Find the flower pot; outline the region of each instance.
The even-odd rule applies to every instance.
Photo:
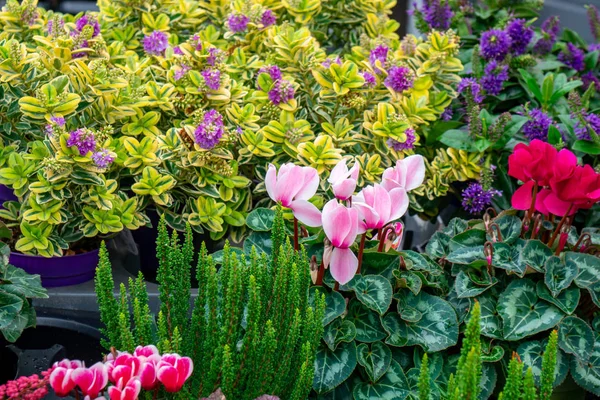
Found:
[[[18,201],[18,197],[14,195],[14,191],[11,188],[4,185],[0,185],[0,209],[4,208],[2,207],[3,203],[7,201]]]
[[[554,400],[582,400],[586,399],[586,391],[575,383],[570,374],[569,374],[565,380],[558,386],[554,390],[551,399]]]
[[[99,249],[85,253],[68,256],[48,258],[44,257],[11,252],[10,259],[11,264],[24,270],[30,274],[37,274],[41,276],[42,285],[47,288],[51,287],[68,286],[86,282],[94,278],[95,272],[98,263],[99,255]]]

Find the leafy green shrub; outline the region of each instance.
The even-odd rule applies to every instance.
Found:
[[[138,345],[155,344],[163,352],[174,351],[192,358],[197,367],[186,389],[189,396],[196,398],[208,395],[220,387],[227,398],[242,399],[253,399],[267,392],[285,399],[305,399],[309,392],[314,372],[314,355],[322,330],[324,298],[317,295],[312,306],[308,304],[309,269],[306,252],[295,252],[285,237],[282,213],[278,211],[274,220],[271,238],[274,251],[269,255],[252,250],[249,256],[241,255],[227,245],[216,260],[203,249],[198,256],[196,275],[199,287],[190,318],[190,270],[194,255],[189,225],[184,242],[180,243],[176,232],[169,238],[164,217],[160,222],[157,254],[160,264],[158,276],[160,295],[160,310],[155,321],[151,315],[148,304],[148,295],[141,275],[135,280],[130,280],[128,290],[121,284],[119,300],[113,296],[114,286],[106,249],[102,247],[96,280],[96,289],[102,320],[105,325],[105,346],[131,351]]]

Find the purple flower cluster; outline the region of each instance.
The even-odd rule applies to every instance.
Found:
[[[211,90],[219,90],[220,86],[220,80],[221,74],[220,70],[207,68],[201,72],[201,74],[207,87]]]
[[[174,54],[179,55],[184,55],[184,54],[180,47],[179,46],[175,46],[173,49]]]
[[[167,35],[163,32],[154,30],[150,35],[145,36],[142,41],[144,50],[147,54],[154,55],[163,55],[168,46],[168,39]]]
[[[472,96],[473,101],[478,104],[483,102],[484,98],[481,91],[481,87],[475,78],[463,78],[457,87],[457,91],[465,96]]]
[[[246,30],[249,22],[249,17],[245,15],[241,14],[231,14],[228,19],[227,23],[229,28],[231,32],[236,33],[242,32]]]
[[[553,121],[551,117],[538,108],[535,108],[528,112],[529,119],[523,126],[523,133],[531,142],[535,139],[541,140],[546,142],[548,139],[548,130]]]
[[[421,11],[423,18],[430,28],[438,30],[447,30],[450,26],[451,20],[454,15],[448,0],[425,0]]]
[[[519,55],[524,54],[530,42],[534,35],[534,30],[526,25],[526,19],[514,19],[507,25],[506,30],[507,33],[511,39],[511,53],[515,55]]]
[[[342,65],[342,61],[338,55],[335,59],[329,58],[328,58],[323,62],[321,64],[323,67],[328,68],[334,63],[341,66]]]
[[[388,47],[383,45],[379,45],[370,52],[369,60],[371,65],[374,67],[376,66],[376,61],[379,60],[382,66],[385,66],[389,49]]]
[[[103,169],[108,167],[108,166],[114,162],[115,158],[110,152],[108,149],[100,149],[100,150],[92,154],[92,159],[94,163],[98,168],[102,168]]]
[[[502,30],[496,29],[492,29],[483,33],[480,40],[480,51],[482,56],[487,60],[495,60],[502,61],[511,49],[512,41],[508,33]]]
[[[178,81],[184,77],[191,69],[191,67],[185,64],[181,64],[178,69],[175,71],[174,76],[175,81]]]
[[[585,113],[583,117],[586,123],[587,124],[583,125],[578,118],[574,126],[574,131],[577,138],[581,140],[591,140],[591,134],[589,130],[590,128],[598,135],[600,135],[600,116],[596,114],[589,114]],[[577,117],[572,115],[572,118]]]
[[[97,20],[94,18],[88,15],[84,15],[76,21],[76,28],[77,32],[81,33],[85,27],[85,26],[89,25],[93,27],[93,32],[92,37],[97,37],[100,33],[100,26]]]
[[[584,52],[575,45],[571,43],[567,43],[567,47],[558,55],[558,60],[577,71],[582,71],[585,69],[584,56]]]
[[[396,151],[400,151],[409,150],[414,148],[414,144],[416,140],[415,130],[413,128],[409,128],[404,132],[406,136],[406,140],[403,142],[398,141],[394,139],[390,138],[387,141],[387,145],[391,148]]]
[[[49,20],[47,24],[47,34],[50,36],[56,36],[62,32],[64,31],[64,20],[60,19],[61,20],[55,19],[53,20]],[[57,24],[55,23],[58,22]]]
[[[275,24],[277,19],[275,14],[274,14],[272,10],[268,9],[263,12],[263,13],[261,17],[261,22],[263,26],[267,27]]]
[[[559,18],[556,16],[552,16],[544,21],[541,28],[542,32],[542,37],[538,40],[533,49],[536,54],[543,55],[547,54],[551,52],[557,37],[559,30]]]
[[[212,149],[217,144],[224,133],[224,128],[222,115],[212,108],[204,114],[202,123],[197,127],[194,133],[196,143],[204,149]]]
[[[387,77],[384,82],[385,86],[391,89],[396,92],[400,93],[412,87],[413,85],[413,76],[412,72],[408,67],[402,66],[394,66],[389,69]]]
[[[441,115],[441,119],[444,121],[449,121],[452,119],[453,115],[453,110],[451,106],[448,106]]]
[[[270,91],[269,89],[268,96],[269,100],[275,105],[286,103],[294,98],[295,92],[294,88],[290,82],[283,79],[279,79],[274,82],[274,84]]]
[[[486,92],[492,95],[497,95],[501,92],[503,83],[508,79],[508,65],[500,64],[495,60],[491,60],[485,68],[484,73],[481,79],[481,85]]]
[[[203,47],[202,44],[202,42],[199,35],[197,34],[196,34],[191,38],[191,42],[193,46],[196,51],[201,51]]]
[[[64,127],[66,122],[64,118],[62,117],[51,117],[50,120],[50,124],[46,125],[45,127],[45,131],[48,136],[52,136],[56,127],[60,128]]]
[[[208,49],[208,53],[207,62],[209,65],[214,67],[215,65],[223,62],[224,56],[224,52],[217,48],[213,47]]]
[[[364,79],[365,83],[365,86],[369,88],[375,87],[377,85],[377,81],[375,76],[369,72],[363,72],[362,75]]]
[[[273,82],[274,82],[282,78],[282,74],[280,69],[279,67],[275,65],[270,65],[272,66],[265,66],[260,68],[257,73],[257,80],[256,84],[258,90],[262,90],[264,89],[260,87],[258,80],[258,76],[260,76],[260,74],[265,73],[269,75]]]
[[[492,204],[492,198],[496,195],[502,195],[501,191],[491,188],[486,191],[479,182],[473,182],[462,192],[462,207],[468,212],[472,214],[479,214]]]
[[[583,83],[583,89],[586,90],[589,88],[590,84],[594,83],[596,89],[600,89],[600,80],[593,71],[589,71],[582,75],[581,74],[581,79]]]
[[[67,147],[77,147],[80,155],[85,156],[89,152],[94,150],[96,146],[96,141],[94,135],[91,131],[84,129],[78,129],[71,132],[67,141]]]

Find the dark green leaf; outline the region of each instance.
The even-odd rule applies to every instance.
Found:
[[[494,266],[516,274],[521,277],[524,276],[526,269],[526,264],[522,261],[521,254],[522,246],[515,245],[511,246],[503,242],[493,243],[493,253],[492,262]]]
[[[595,342],[590,356],[587,361],[583,361],[575,357],[571,357],[570,368],[571,373],[576,383],[586,390],[600,397],[600,338],[596,333]]]
[[[502,326],[502,321],[497,310],[497,299],[490,294],[485,294],[478,298],[480,304],[481,314],[480,324],[481,326],[481,334],[494,339],[503,339]]]
[[[253,232],[245,239],[243,247],[245,253],[250,254],[253,246],[255,247],[258,254],[265,253],[270,256],[273,244],[271,238],[271,234],[268,232]]]
[[[404,258],[406,265],[407,269],[411,270],[422,271],[426,271],[431,273],[435,275],[440,274],[442,271],[441,267],[440,267],[434,263],[429,262],[422,254],[410,250],[400,251],[400,255]]]
[[[566,263],[557,256],[552,256],[545,262],[545,273],[544,280],[546,285],[555,298],[561,291],[569,287],[578,274],[578,268],[574,263],[570,263],[568,267]]]
[[[10,293],[0,291],[0,329],[3,329],[9,325],[16,317],[21,311],[26,301],[23,297]]]
[[[365,342],[369,343],[381,340],[387,336],[382,326],[379,315],[375,312],[369,309],[360,302],[356,300],[351,301],[346,319],[354,323],[356,330],[356,341]]]
[[[483,266],[487,265],[486,258],[484,252],[484,246],[477,246],[475,247],[465,247],[459,248],[452,252],[448,255],[447,260],[452,263],[475,266]]]
[[[393,273],[394,276],[397,280],[396,287],[401,288],[407,288],[416,295],[419,293],[422,287],[423,283],[421,279],[417,274],[410,271],[400,270],[394,270]]]
[[[509,244],[511,244],[519,238],[521,233],[522,223],[520,218],[514,215],[505,214],[498,217],[493,221],[499,226],[502,237],[502,242]],[[487,235],[487,240],[493,241],[493,239],[489,233]]]
[[[464,272],[465,271],[460,271],[456,277],[455,284],[454,288],[456,293],[459,298],[466,298],[479,296],[482,293],[490,288],[499,281],[493,276],[491,284],[485,286],[481,286],[476,284],[471,280],[470,275]]]
[[[576,287],[571,287],[565,290],[556,296],[553,296],[546,286],[542,281],[538,281],[536,285],[536,291],[538,296],[542,299],[557,307],[566,314],[570,315],[574,313],[579,303],[580,297],[580,289]]]
[[[357,348],[357,353],[358,363],[364,367],[367,374],[372,382],[377,382],[388,370],[392,361],[392,353],[388,346],[379,341],[373,343],[369,349],[369,344],[360,344]]]
[[[544,266],[546,262],[552,255],[552,250],[545,244],[538,240],[527,240],[525,245],[521,253],[522,260],[529,266],[534,269],[540,272],[544,270]]]
[[[574,316],[569,316],[562,320],[558,327],[558,346],[566,353],[574,355],[582,361],[587,361],[592,354],[594,347],[595,339],[595,335],[591,328],[586,322],[579,318]]]
[[[377,383],[373,384],[364,382],[357,384],[353,391],[354,400],[377,400],[386,399],[403,400],[410,394],[410,387],[407,379],[401,367],[396,361],[392,360],[389,368],[387,372]]]
[[[449,147],[454,148],[459,150],[470,151],[476,151],[473,140],[470,136],[469,132],[461,130],[456,129],[452,129],[443,133],[439,139],[439,141]]]
[[[324,326],[327,325],[337,318],[343,314],[346,308],[346,304],[344,299],[342,295],[338,292],[334,291],[329,291],[321,286],[314,286],[310,288],[309,297],[309,304],[314,305],[314,297],[316,293],[320,295],[325,294],[325,302],[326,302],[324,318],[323,323]]]
[[[578,140],[573,143],[572,148],[573,150],[580,151],[587,154],[594,155],[599,155],[600,153],[600,144],[591,141],[583,140]]]
[[[486,238],[486,234],[484,230],[476,229],[470,229],[453,237],[449,242],[449,251],[451,252],[459,248],[466,247],[472,247],[481,246],[485,244]]]
[[[426,249],[427,254],[434,258],[441,258],[445,257],[448,253],[448,245],[451,237],[444,233],[440,232],[435,232],[427,244]]]
[[[566,264],[568,268],[577,269],[578,273],[574,280],[577,285],[582,288],[586,288],[600,282],[600,258],[590,254],[571,252],[566,252],[565,255]]]
[[[328,347],[324,345],[320,346],[317,352],[315,360],[315,372],[313,382],[313,389],[318,393],[324,393],[334,389],[347,379],[351,375],[355,368],[357,363],[356,345],[353,341],[349,343],[341,343],[335,351],[331,351]]]
[[[275,211],[267,208],[256,208],[249,213],[246,218],[246,225],[254,231],[268,232],[272,230],[273,223],[275,216]]]
[[[342,342],[348,342],[353,341],[356,335],[356,329],[353,323],[349,321],[344,319],[338,318],[324,328],[323,339],[329,348],[333,351],[337,348],[338,344]]]
[[[354,290],[358,300],[371,309],[379,313],[380,315],[385,313],[388,309],[391,303],[392,297],[392,287],[388,279],[377,275],[368,275],[364,276],[358,275],[350,282],[349,286]]]
[[[517,350],[519,356],[524,364],[524,372],[531,366],[536,386],[540,384],[542,361],[543,354],[547,343],[547,339],[540,341],[530,341],[520,344]],[[564,381],[569,371],[568,358],[561,350],[557,350],[557,363],[555,369],[555,380],[554,385],[555,387]]]

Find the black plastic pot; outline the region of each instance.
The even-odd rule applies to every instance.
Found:
[[[57,318],[37,317],[37,327],[26,329],[18,340],[14,343],[9,343],[1,337],[0,342],[0,385],[19,376],[27,376],[40,373],[49,368],[56,362],[65,358],[83,360],[88,367],[103,359],[103,350],[100,344],[100,332],[91,326],[80,323]],[[51,394],[44,399],[56,399],[55,395]]]
[[[156,210],[147,209],[146,213],[152,223],[152,228],[143,227],[133,231],[131,233],[139,251],[140,265],[140,270],[143,274],[145,279],[156,284],[156,279],[158,267],[158,260],[156,256],[156,242],[158,235],[158,225],[160,218]],[[226,240],[213,241],[208,234],[200,234],[193,232],[193,239],[196,255],[201,248],[203,242],[205,243],[208,251],[210,253],[223,249]],[[193,265],[195,265],[195,259]]]

